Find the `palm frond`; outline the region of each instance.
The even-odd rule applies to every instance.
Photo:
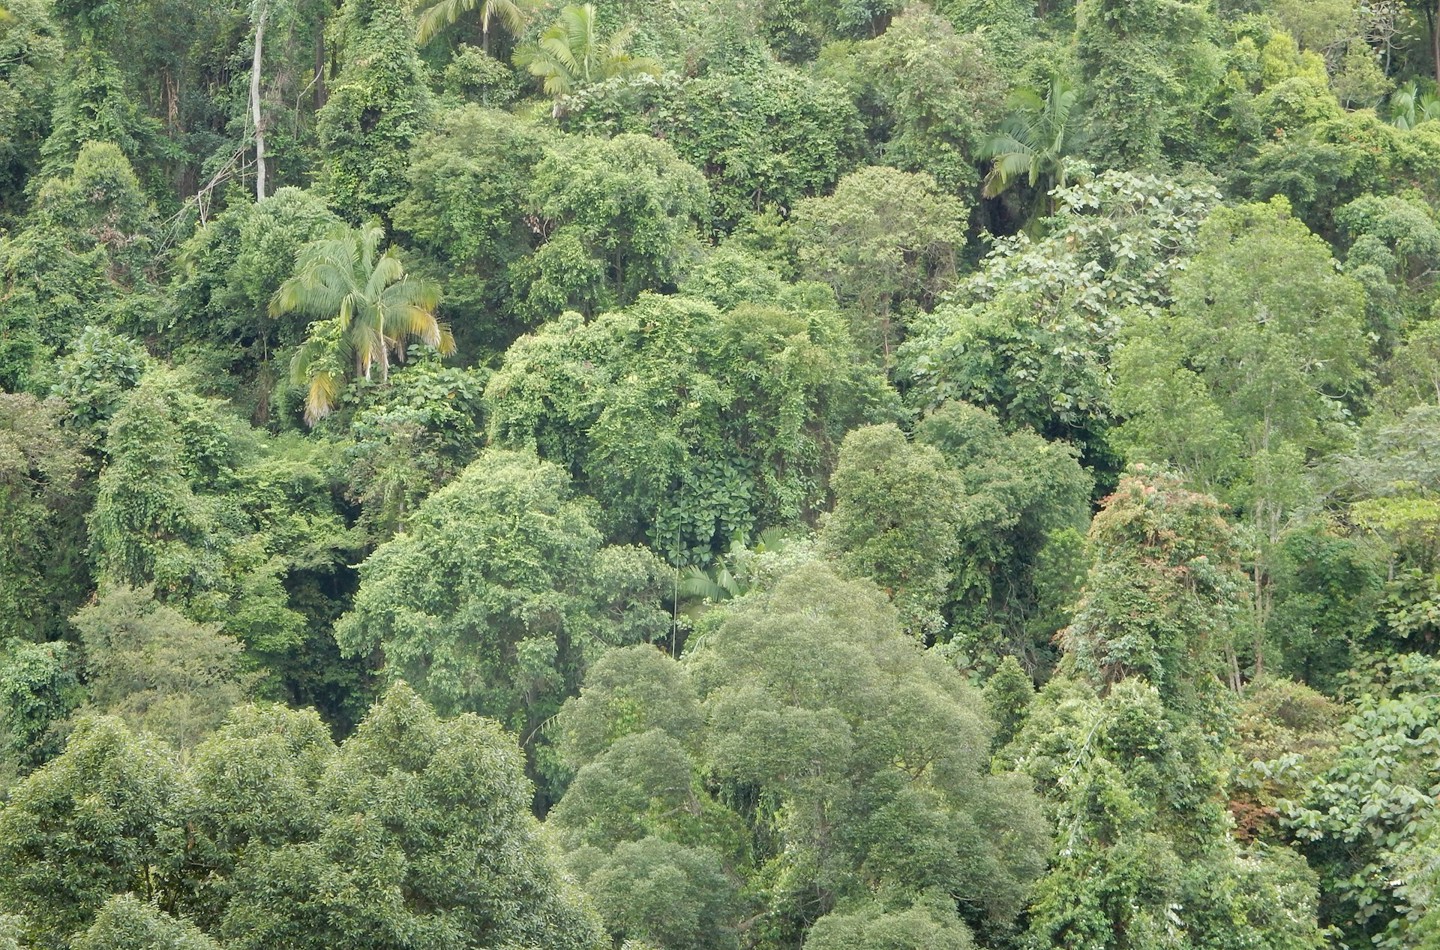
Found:
[[[327,371],[318,371],[311,376],[306,396],[304,416],[307,425],[313,426],[331,413],[338,398],[339,385],[333,375]]]
[[[440,289],[432,282],[406,276],[402,259],[394,248],[382,251],[384,230],[372,223],[360,229],[347,229],[304,246],[297,258],[296,273],[282,284],[268,305],[272,315],[300,311],[319,317],[309,328],[306,339],[291,361],[293,383],[307,387],[306,420],[312,422],[328,413],[345,379],[352,373],[370,378],[377,363],[382,380],[387,379],[392,353],[403,359],[405,343],[415,337],[446,355],[455,351],[453,334],[435,318]]]
[[[540,49],[551,64],[560,66],[570,77],[579,77],[582,66],[576,55],[576,47],[572,46],[567,37],[560,35],[543,35],[539,43]]]
[[[1013,90],[1008,99],[1008,104],[1012,112],[1035,113],[1043,111],[1045,106],[1044,100],[1040,93],[1031,88],[1023,87]]]
[[[364,289],[365,299],[378,300],[388,288],[402,281],[405,273],[403,263],[393,247],[380,257],[369,272]]]
[[[1440,98],[1433,94],[1427,93],[1420,98],[1415,110],[1415,124],[1431,121],[1440,120]]]
[[[1391,96],[1389,102],[1390,124],[1403,129],[1411,129],[1416,123],[1416,107],[1419,100],[1418,86],[1412,82],[1397,89]]]
[[[683,574],[678,585],[679,593],[685,598],[716,602],[727,600],[735,595],[735,580],[723,566],[718,567],[715,576],[697,566],[690,566]]]
[[[519,33],[524,27],[528,19],[528,12],[518,3],[513,0],[489,0],[484,4],[486,21],[492,16],[500,20],[513,33]]]
[[[418,44],[423,45],[429,42],[445,27],[456,23],[461,13],[474,9],[477,0],[438,0],[421,13],[417,24],[416,39]]]
[[[440,356],[449,356],[455,354],[457,347],[456,342],[449,324],[443,322],[438,324],[439,328],[439,336],[435,347]]]

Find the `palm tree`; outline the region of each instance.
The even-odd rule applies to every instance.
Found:
[[[602,40],[597,30],[595,5],[587,3],[583,5],[568,5],[562,9],[557,20],[540,35],[537,45],[517,51],[516,62],[543,80],[545,93],[559,97],[568,94],[580,86],[618,76],[640,73],[659,74],[659,65],[651,58],[634,56],[626,50],[633,31],[629,26]]]
[[[482,49],[488,55],[490,48],[490,31],[492,20],[498,20],[513,34],[518,34],[524,27],[528,14],[522,3],[515,0],[437,0],[422,12],[418,21],[417,40],[421,45],[428,43],[446,26],[455,24],[462,14],[475,10],[478,6],[482,32]]]
[[[710,606],[743,595],[750,589],[755,578],[755,556],[769,552],[779,552],[791,544],[793,536],[786,528],[773,526],[763,530],[753,547],[747,547],[741,535],[732,538],[729,550],[722,556],[712,559],[709,567],[690,565],[677,577],[676,593],[677,600],[690,602],[681,611],[690,616],[697,616]]]
[[[370,380],[377,365],[381,381],[387,380],[391,360],[404,362],[406,340],[413,337],[447,355],[455,350],[450,330],[435,318],[439,292],[434,283],[408,277],[394,247],[379,253],[385,235],[381,226],[370,224],[358,229],[341,227],[327,237],[307,244],[299,254],[294,275],[282,284],[269,304],[272,317],[295,311],[317,317],[291,364],[294,383],[307,387],[305,419],[311,426],[331,412],[347,374]]]
[[[1416,83],[1412,82],[1394,91],[1390,98],[1390,124],[1402,129],[1411,129],[1423,122],[1440,118],[1440,99],[1432,92],[1420,93]]]
[[[989,199],[1000,195],[1020,178],[1026,178],[1030,187],[1039,189],[1036,199],[1038,213],[1052,189],[1067,185],[1071,160],[1081,143],[1081,134],[1076,121],[1078,92],[1064,77],[1055,76],[1044,96],[1034,89],[1024,88],[1015,91],[1009,99],[1013,112],[1001,123],[1000,132],[989,140],[982,149],[982,157],[993,159],[991,169],[984,182],[983,195]]]

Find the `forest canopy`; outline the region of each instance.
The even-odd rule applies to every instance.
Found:
[[[601,950],[1303,950],[1440,946],[1440,107],[1440,5],[1432,0],[731,0],[0,0],[0,950]]]

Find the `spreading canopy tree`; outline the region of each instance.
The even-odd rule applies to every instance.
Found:
[[[833,938],[856,917],[875,918],[874,931],[943,933],[963,941],[970,927],[1001,933],[1020,907],[1027,884],[1041,864],[1043,836],[1028,791],[1011,776],[989,773],[989,726],[978,697],[950,665],[903,634],[895,610],[869,581],[843,580],[821,562],[778,563],[766,583],[710,615],[692,652],[678,662],[644,646],[609,653],[560,716],[561,746],[579,772],[551,818],[578,874],[590,877],[608,898],[603,912],[613,933],[660,940],[664,946],[717,945],[728,935],[716,925],[702,945],[678,940],[663,924],[726,910],[716,902],[646,920],[634,904],[607,903],[611,894],[642,894],[654,867],[669,866],[680,895],[713,885],[715,863],[742,881],[752,908],[736,903],[716,923],[743,926],[775,943],[797,943],[832,911],[842,917],[822,929]]]
[[[704,561],[738,537],[743,540],[766,527],[813,517],[821,506],[836,450],[845,431],[858,422],[893,417],[895,401],[878,374],[858,360],[843,320],[833,312],[742,304],[725,314],[701,299],[647,295],[626,310],[605,314],[586,325],[573,313],[517,341],[487,388],[491,438],[500,445],[527,446],[569,469],[601,503],[601,521],[613,536],[646,540],[675,563]]]
[[[589,950],[597,945],[597,928],[547,855],[530,808],[531,790],[515,740],[495,723],[469,714],[444,721],[403,683],[390,688],[359,729],[327,763],[316,794],[325,813],[318,837],[248,853],[234,876],[234,890],[221,927],[227,947],[261,950],[280,945],[306,950],[348,946],[363,950],[384,950],[398,946],[467,946],[532,947],[541,950]]]
[[[669,617],[659,608],[661,564],[645,549],[604,545],[590,500],[576,497],[564,470],[527,452],[490,449],[422,504],[403,532],[377,549],[361,567],[361,583],[351,611],[337,622],[336,638],[346,654],[384,657],[383,675],[392,680],[406,679],[445,713],[471,711],[498,718],[517,731],[531,750],[544,745],[536,730],[580,684],[586,668],[608,648],[652,640],[669,631]]]

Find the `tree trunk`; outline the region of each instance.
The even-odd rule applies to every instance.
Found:
[[[263,201],[266,195],[265,122],[261,102],[261,78],[264,34],[268,12],[268,7],[262,5],[256,23],[250,90],[251,107],[254,126],[254,134],[256,158],[256,201]]]
[[[328,97],[326,84],[328,67],[327,54],[324,35],[325,31],[325,19],[322,15],[316,25],[314,41],[314,56],[315,78],[314,107],[317,112],[325,105]]]
[[[1432,57],[1436,82],[1440,85],[1440,24],[1437,24],[1436,12],[1433,7],[1428,12],[1428,17],[1430,24],[1431,46]]]

